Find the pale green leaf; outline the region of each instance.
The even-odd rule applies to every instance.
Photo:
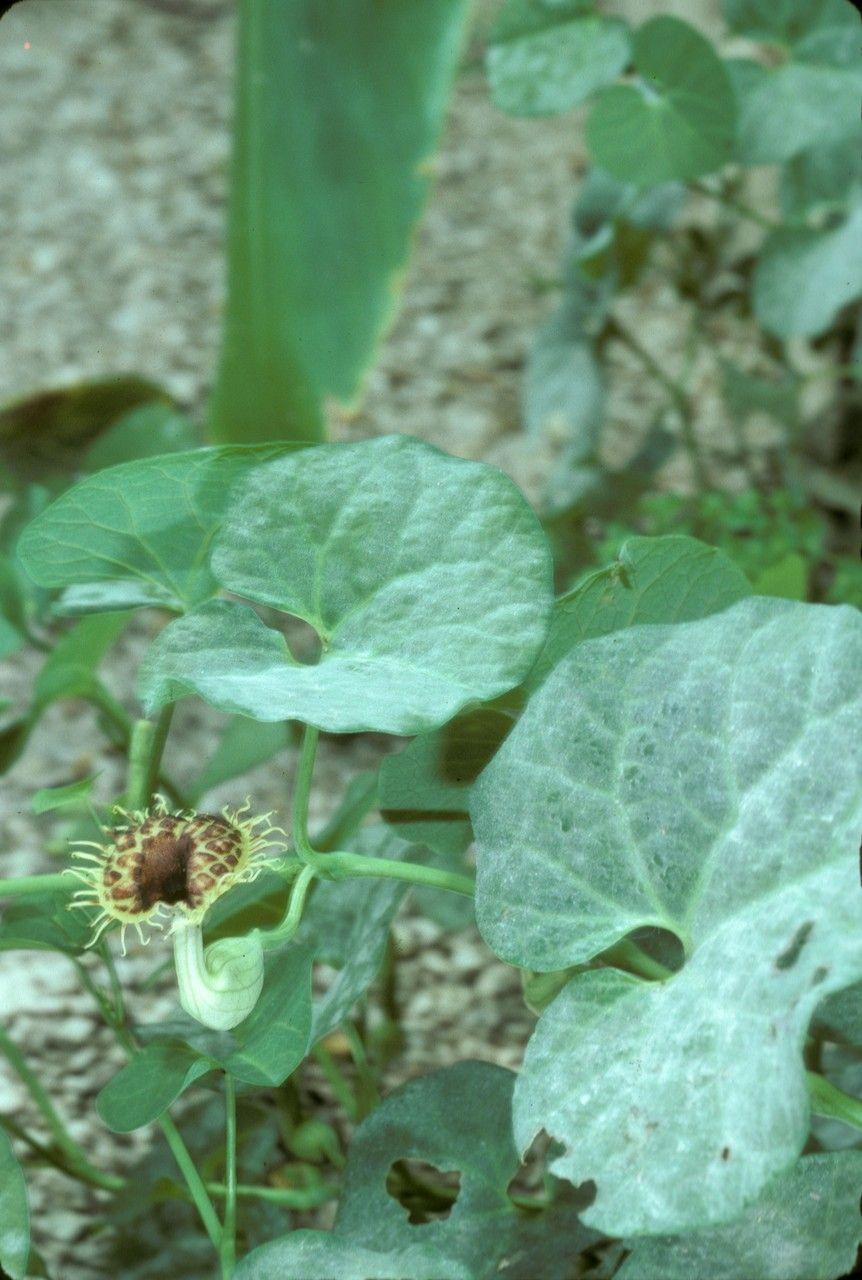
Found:
[[[708,40],[689,25],[674,17],[662,16],[649,20],[634,37],[634,63],[643,83],[610,87],[600,94],[587,124],[587,140],[594,161],[619,180],[647,186],[674,180],[688,180],[718,169],[732,157],[736,111],[733,89],[726,70]]]
[[[771,1181],[760,1195],[734,1223],[685,1236],[655,1238],[634,1242],[634,1251],[617,1274],[619,1280],[735,1280],[831,1280],[853,1269],[862,1234],[859,1204],[862,1187],[862,1152],[807,1156]]]
[[[289,446],[262,446],[258,448],[208,448],[125,463],[89,477],[64,492],[25,528],[18,545],[18,554],[31,577],[41,586],[58,588],[104,582],[142,585],[148,593],[139,603],[149,603],[166,598],[174,604],[189,605],[204,599],[216,589],[208,564],[210,542],[223,517],[233,481],[246,469],[284,451]],[[103,600],[104,607],[116,608],[116,597]]]
[[[453,458],[410,438],[393,436],[352,445],[323,446],[262,466],[241,484],[215,541],[213,568],[218,580],[231,591],[301,617],[317,630],[324,648],[316,665],[296,664],[281,633],[265,626],[247,606],[215,601],[167,627],[152,647],[140,671],[140,694],[149,709],[193,691],[223,709],[264,720],[299,719],[334,733],[376,730],[408,735],[444,723],[469,702],[491,699],[520,682],[543,639],[551,601],[551,556],[538,520],[512,482],[490,467]]]
[[[816,336],[828,329],[841,309],[862,296],[862,205],[860,201],[841,225],[831,229],[783,228],[771,233],[764,246],[755,271],[753,286],[754,311],[763,327],[782,338],[797,335]]]
[[[555,602],[548,638],[536,664],[525,682],[528,690],[536,688],[559,661],[584,640],[636,625],[689,621],[719,612],[751,593],[751,586],[742,571],[721,551],[681,534],[658,537],[632,537],[623,544],[616,562],[591,574]]]
[[[0,1269],[9,1275],[10,1280],[24,1280],[30,1248],[28,1203],[24,1177],[5,1131],[0,1128]]]
[[[493,99],[500,109],[514,115],[533,116],[565,112],[582,102],[597,89],[613,81],[628,63],[631,50],[630,34],[624,23],[583,12],[584,5],[577,0],[573,3],[538,3],[534,0],[509,0],[489,40],[486,65]]]
[[[859,927],[858,842],[862,816],[862,741],[859,736],[862,619],[857,610],[752,598],[703,620],[666,627],[636,627],[578,645],[545,682],[475,788],[472,812],[478,847],[477,918],[487,940],[504,959],[546,972],[586,961],[637,927],[663,926],[683,939],[689,959],[667,983],[646,984],[616,973],[588,973],[575,978],[539,1019],[516,1091],[515,1132],[523,1148],[542,1127],[567,1146],[552,1168],[575,1183],[595,1179],[598,1195],[584,1220],[614,1234],[670,1232],[730,1219],[800,1152],[808,1130],[808,1099],[801,1055],[802,1039],[818,999],[862,977],[862,931]]]
[[[802,152],[791,159],[783,168],[780,189],[782,209],[785,215],[790,218],[807,215],[813,211],[826,209],[845,208],[851,203],[859,203],[862,186],[862,148],[859,137],[850,136],[839,143]]]
[[[255,3],[240,5],[235,126],[228,250],[228,299],[221,367],[210,415],[215,438],[224,440],[319,439],[321,432],[321,401],[326,394],[349,400],[356,392],[380,334],[393,316],[399,280],[429,185],[429,157],[435,148],[460,52],[467,6],[464,0],[325,0]]]
[[[81,468],[88,472],[95,472],[117,465],[152,456],[192,450],[201,444],[201,431],[172,404],[156,401],[132,410],[96,439],[87,451]]]

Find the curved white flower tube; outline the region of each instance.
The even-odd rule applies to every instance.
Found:
[[[174,957],[181,1006],[189,1015],[207,1027],[216,1030],[228,1030],[238,1025],[251,1013],[261,995],[264,973],[264,953],[256,933],[243,937],[220,939],[204,950],[201,925],[177,918],[173,928]]]

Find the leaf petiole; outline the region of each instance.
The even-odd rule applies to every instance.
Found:
[[[806,1076],[812,1113],[819,1116],[840,1121],[851,1127],[862,1130],[862,1101],[842,1091],[821,1075],[807,1070]]]

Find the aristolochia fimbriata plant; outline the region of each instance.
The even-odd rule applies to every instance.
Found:
[[[857,879],[862,803],[862,620],[857,610],[761,598],[727,557],[689,538],[631,539],[615,562],[554,601],[548,541],[532,510],[506,476],[404,437],[353,445],[204,449],[120,465],[68,489],[26,527],[18,554],[35,581],[82,617],[47,660],[39,688],[87,697],[109,716],[113,705],[92,667],[135,607],[157,608],[164,622],[141,661],[122,810],[95,811],[88,779],[39,802],[79,804],[72,870],[83,884],[73,899],[68,874],[5,880],[0,946],[52,946],[71,959],[128,1059],[96,1099],[100,1119],[119,1132],[158,1122],[179,1170],[169,1209],[192,1204],[227,1277],[254,1280],[362,1275],[458,1280],[582,1273],[633,1280],[837,1277],[851,1268],[862,1233],[858,1202],[862,1181],[862,896]],[[475,923],[492,952],[519,969],[536,1022],[517,1073],[482,1062],[459,1062],[379,1099],[397,1016],[389,927],[407,892],[446,929]],[[111,949],[132,927],[165,932],[173,944],[181,1010],[165,1024],[132,1023]],[[179,1275],[162,1165],[115,1173],[96,1169],[38,1088],[33,1096],[53,1134],[52,1160],[71,1175],[145,1205],[170,1247],[147,1262]],[[321,829],[308,823],[320,736],[357,733],[410,738],[353,780]],[[204,812],[206,792],[297,743],[285,816]],[[195,695],[228,718],[210,759],[178,782],[162,759],[175,703]],[[0,1232],[0,1262],[16,1280],[26,1269],[26,1194],[11,1145],[0,1148],[9,1187],[0,1205],[18,1234]],[[309,1114],[298,1078],[311,1056],[343,1108],[337,1127]],[[338,1197],[333,1229],[290,1231],[267,1212],[311,1209]],[[204,1080],[186,1142],[168,1112],[174,1100]],[[313,660],[292,651],[284,616],[302,619],[318,636]],[[543,1130],[552,1140],[538,1191],[522,1163]],[[20,1051],[0,1034],[0,1051],[27,1082]],[[216,1141],[212,1106],[224,1107],[225,1142]],[[380,1006],[369,993],[380,969],[388,976]],[[344,1156],[346,1124],[359,1126]]]

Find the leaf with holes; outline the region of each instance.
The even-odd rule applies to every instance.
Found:
[[[469,702],[491,699],[520,682],[543,640],[551,604],[551,556],[538,520],[512,482],[490,467],[457,459],[410,438],[392,436],[353,445],[320,446],[259,467],[240,485],[214,542],[213,569],[219,581],[232,592],[302,618],[318,632],[324,651],[315,666],[296,663],[281,633],[264,625],[248,606],[218,600],[169,625],[154,644],[140,670],[141,697],[150,710],[194,691],[220,708],[266,720],[299,719],[334,733],[376,730],[409,735],[445,722]]]
[[[567,1146],[552,1168],[575,1183],[594,1178],[598,1193],[584,1220],[614,1234],[676,1232],[730,1219],[799,1154],[808,1130],[809,1106],[800,1048],[817,1001],[862,977],[862,906],[858,890],[858,835],[862,821],[862,741],[859,736],[862,618],[857,611],[753,598],[703,620],[669,627],[636,627],[578,645],[549,676],[475,788],[472,813],[478,848],[477,920],[491,947],[513,963],[546,972],[585,962],[640,926],[670,929],[684,941],[688,963],[667,981],[649,984],[616,972],[588,972],[574,978],[539,1019],[515,1093],[515,1131],[523,1149],[542,1127]]]
[[[536,1260],[541,1257],[547,1280],[561,1280],[574,1256],[596,1238],[578,1223],[575,1209],[565,1197],[546,1214],[543,1234],[515,1208],[507,1189],[520,1164],[511,1139],[510,1107],[514,1075],[488,1063],[463,1062],[412,1082],[397,1090],[364,1122],[354,1138],[349,1155],[341,1201],[332,1232],[299,1230],[252,1252],[237,1268],[236,1280],[327,1280],[331,1276],[427,1277],[431,1280],[487,1280],[498,1274],[523,1275],[537,1275]],[[460,1175],[457,1198],[444,1218],[416,1226],[388,1187],[400,1161],[417,1162]],[[548,1249],[548,1234],[558,1249]]]

